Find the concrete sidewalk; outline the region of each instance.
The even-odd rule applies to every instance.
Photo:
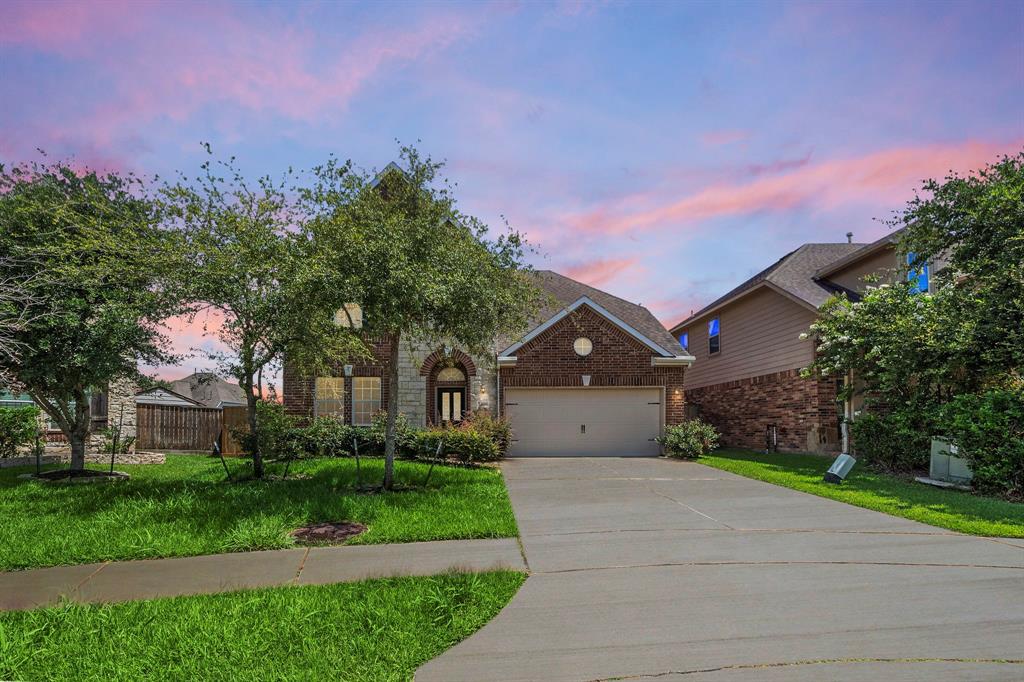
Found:
[[[417,671],[417,682],[655,680],[829,680],[858,681],[879,680],[1024,680],[1024,552],[1019,542],[967,536],[741,477],[693,463],[650,459],[581,459],[510,459],[503,466],[531,575],[507,607],[483,629]]]
[[[515,538],[373,545],[342,546],[234,553],[178,558],[89,564],[0,573],[0,610],[22,610],[53,604],[64,598],[81,602],[112,602],[196,594],[204,594],[272,586],[328,584],[383,577],[432,575],[449,571],[479,572],[502,569],[526,570],[519,544]]]

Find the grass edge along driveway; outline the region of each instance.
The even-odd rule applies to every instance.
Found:
[[[69,604],[30,611],[0,613],[0,679],[97,680],[180,679],[254,680],[276,679],[410,680],[418,667],[481,628],[507,604],[526,578],[521,572],[499,571],[475,574],[447,574],[429,577],[380,579],[336,585],[273,588],[102,605]]]
[[[116,466],[132,475],[131,481],[95,484],[46,483],[17,478],[31,467],[0,470],[0,571],[105,561],[190,556],[235,551],[288,548],[294,545],[289,533],[296,527],[312,522],[350,520],[366,524],[369,530],[349,541],[355,545],[441,540],[516,537],[517,528],[500,469],[436,466],[426,489],[380,494],[356,493],[356,462],[344,457],[297,461],[292,465],[288,480],[227,482],[219,459],[171,454],[163,465]],[[396,462],[397,483],[421,487],[428,467],[418,462]],[[381,480],[383,462],[379,459],[363,459],[361,469],[362,484]],[[245,462],[236,459],[228,464],[238,475],[244,472]],[[269,473],[281,473],[277,464]]]
[[[823,483],[822,478],[832,459],[808,454],[774,453],[766,454],[749,450],[724,449],[698,459],[698,463],[746,477],[935,526],[971,535],[991,537],[1024,538],[1024,504],[953,490],[932,487],[905,479],[872,471],[861,464],[857,465],[841,485]]]

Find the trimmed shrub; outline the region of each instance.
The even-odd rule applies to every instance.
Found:
[[[0,407],[0,457],[10,457],[15,455],[19,447],[31,443],[37,433],[38,427],[39,408],[33,405],[21,407]]]
[[[973,474],[973,486],[980,491],[1004,495],[1012,499],[1024,499],[1024,387],[995,389],[978,394],[967,394],[954,397],[943,409],[942,421],[945,432],[960,449],[960,455],[968,460]]]
[[[347,425],[338,419],[332,417],[322,416],[315,418],[308,426],[292,428],[291,438],[298,452],[307,457],[347,456],[352,454],[352,445],[353,427]]]
[[[695,459],[712,451],[718,446],[719,434],[715,427],[695,417],[680,424],[667,427],[663,436],[659,436],[656,441],[663,446],[664,454],[670,457],[686,459]]]
[[[472,430],[482,434],[490,439],[498,449],[499,458],[505,457],[511,444],[512,436],[511,424],[508,420],[501,418],[494,418],[487,412],[480,412],[472,414],[459,428]]]
[[[490,437],[481,432],[468,428],[450,428],[434,428],[418,432],[416,436],[416,452],[419,457],[428,459],[436,457],[438,445],[443,439],[442,456],[453,458],[468,463],[498,461],[501,457],[498,447]]]
[[[373,416],[369,427],[354,427],[353,431],[359,438],[361,455],[365,444],[367,448],[366,454],[384,455],[386,440],[387,412],[383,410],[378,412]],[[396,456],[415,457],[417,429],[410,425],[405,414],[399,411],[396,421]]]
[[[260,453],[265,457],[283,458],[296,456],[299,452],[295,437],[295,419],[286,413],[281,403],[262,400],[257,403],[257,421]],[[254,442],[247,423],[240,427],[232,429],[232,435],[240,443],[247,454],[251,454]]]
[[[902,412],[896,411],[883,415],[863,413],[849,424],[853,445],[857,458],[873,468],[893,472],[904,472],[927,469],[930,452],[930,430],[915,423]]]

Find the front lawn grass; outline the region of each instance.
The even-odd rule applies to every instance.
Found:
[[[324,586],[288,587],[102,605],[65,605],[31,611],[0,613],[0,679],[37,680],[410,680],[416,668],[479,629],[510,600],[526,576],[508,571],[478,574],[449,574],[424,578],[398,578]]]
[[[778,453],[764,454],[759,452],[727,449],[699,458],[699,463],[751,478],[951,530],[973,535],[999,537],[1024,537],[1024,505],[961,491],[936,488],[894,476],[871,471],[861,464],[857,465],[841,485],[826,484],[821,479],[833,460],[815,455]]]
[[[356,493],[356,467],[353,459],[335,458],[293,462],[288,481],[226,483],[220,459],[169,454],[166,465],[116,466],[132,475],[129,481],[94,484],[45,483],[16,478],[31,468],[0,470],[0,570],[117,560],[196,555],[224,552],[292,547],[289,531],[309,522],[351,520],[367,525],[369,530],[349,542],[363,544],[515,536],[518,530],[499,469],[436,466],[426,489],[382,494]],[[419,486],[426,475],[427,465],[399,460],[396,464],[397,483]],[[362,483],[380,482],[384,461],[377,459],[362,460]],[[241,460],[228,460],[235,475],[244,474],[246,463]],[[269,472],[279,474],[282,465],[273,465]]]

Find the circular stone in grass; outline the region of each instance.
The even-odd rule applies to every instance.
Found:
[[[291,533],[298,543],[304,545],[339,544],[367,530],[367,526],[355,522],[342,521],[338,522],[324,522],[298,528]]]

